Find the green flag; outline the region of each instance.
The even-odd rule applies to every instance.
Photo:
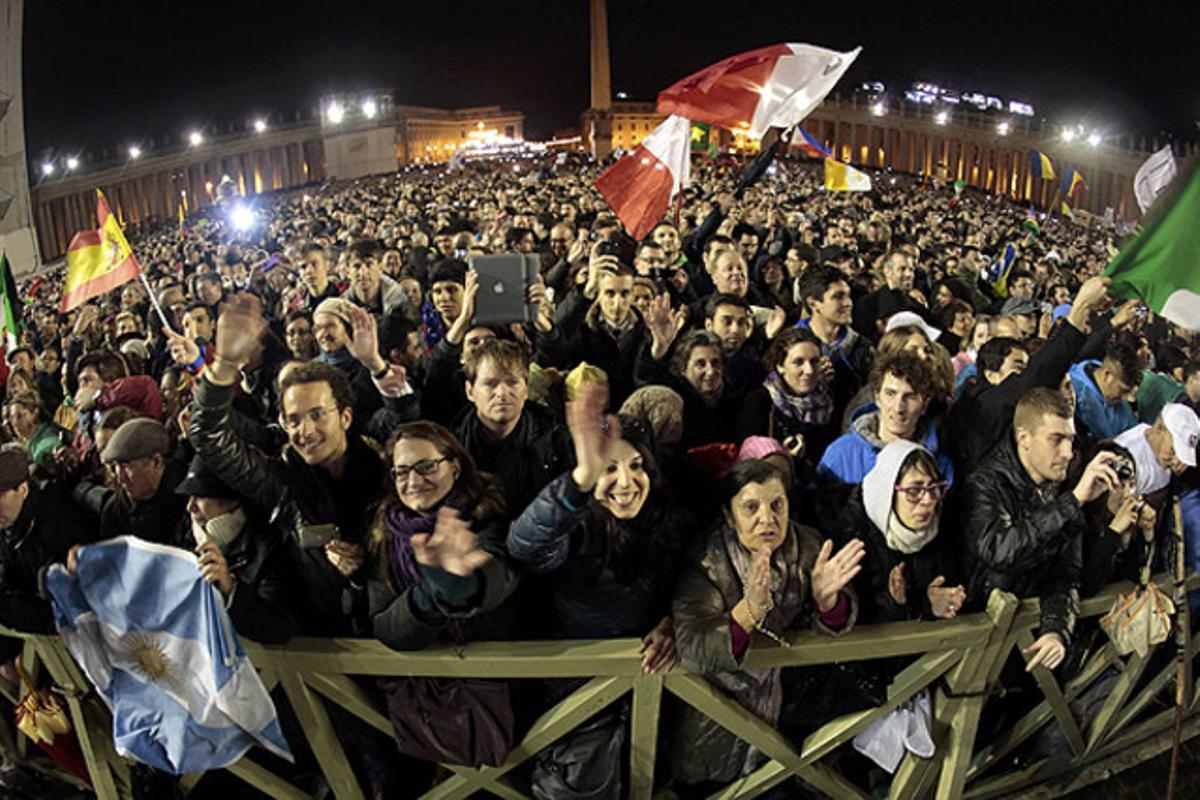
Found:
[[[1139,298],[1163,317],[1189,330],[1200,330],[1200,171],[1194,163],[1189,173],[1178,177],[1175,191],[1163,198],[1136,238],[1127,244],[1106,268],[1104,275],[1112,279],[1109,295],[1122,299]]]
[[[710,159],[715,158],[718,149],[717,142],[717,136],[709,124],[692,121],[690,129],[690,152],[700,154]]]
[[[0,252],[0,302],[2,306],[0,313],[0,323],[3,327],[6,337],[7,350],[11,351],[19,346],[23,329],[22,308],[15,282],[5,253]]]

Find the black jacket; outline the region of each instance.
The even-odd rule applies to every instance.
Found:
[[[365,581],[345,578],[330,563],[321,548],[301,549],[301,531],[316,525],[336,524],[338,539],[365,546],[365,531],[371,509],[383,492],[386,470],[378,455],[353,433],[349,434],[345,473],[337,479],[322,468],[309,466],[288,447],[282,459],[271,458],[248,445],[231,430],[229,420],[233,386],[217,386],[201,376],[197,384],[188,439],[206,464],[226,483],[268,512],[270,521],[278,530],[290,573],[296,575],[301,589],[297,607],[293,610],[302,633],[310,635],[346,635],[353,632],[354,605],[366,602]]]
[[[508,508],[517,511],[524,508],[550,480],[573,466],[573,447],[566,427],[558,422],[549,411],[531,402],[526,402],[516,429],[503,442],[493,442],[486,434],[473,406],[466,408],[454,429],[459,440],[475,461],[479,470],[493,475],[500,481]]]
[[[53,485],[41,490],[31,483],[29,493],[15,522],[7,528],[0,531],[0,623],[16,630],[45,633],[54,631],[53,618],[49,602],[40,596],[40,572],[52,563],[65,561],[68,550],[74,545],[93,541],[96,530],[95,516],[87,513],[63,491]],[[17,647],[14,651],[0,645],[0,658],[8,658],[20,651],[20,641],[3,640]]]
[[[1011,429],[1013,412],[1021,396],[1030,389],[1037,387],[1057,389],[1071,364],[1087,341],[1087,337],[1068,322],[1060,326],[1030,358],[1027,366],[1021,374],[1012,375],[997,385],[989,384],[981,374],[951,407],[946,419],[946,434],[944,438],[960,474],[967,474],[1008,435]]]
[[[1010,592],[1021,598],[1041,597],[1041,630],[1059,633],[1068,645],[1078,611],[1078,588],[1081,580],[1082,540],[1085,530],[1083,513],[1073,494],[1057,484],[1036,485],[1020,463],[1012,437],[1006,438],[966,481],[960,500],[963,545],[962,566],[969,609],[982,611],[993,588]]]
[[[732,392],[727,382],[721,397],[715,405],[709,405],[704,399],[687,381],[677,377],[667,369],[669,355],[658,361],[651,356],[651,347],[648,342],[639,353],[636,369],[636,379],[639,386],[650,385],[664,385],[676,391],[684,401],[682,447],[688,449],[714,443],[734,442],[737,433],[739,412],[745,396]]]
[[[623,348],[604,325],[597,310],[589,309],[590,303],[579,288],[575,288],[567,294],[556,313],[553,330],[536,336],[538,364],[552,366],[567,371],[585,361],[604,370],[609,380],[610,408],[618,408],[634,389],[634,372],[637,355],[642,343],[650,338],[640,314],[635,308],[630,311],[636,320]]]
[[[175,488],[187,475],[187,461],[179,458],[166,457],[164,472],[155,495],[146,501],[132,501],[123,490],[115,490],[105,501],[100,511],[99,540],[125,535],[136,536],[147,541],[163,544],[172,544],[181,521],[186,515],[187,497],[175,494]]]

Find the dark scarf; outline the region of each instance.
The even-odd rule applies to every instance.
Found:
[[[398,591],[402,592],[415,585],[422,583],[411,541],[412,536],[416,534],[431,534],[435,527],[436,513],[428,515],[416,515],[397,504],[389,506],[383,513],[383,528],[389,539],[389,564],[394,582]]]
[[[823,387],[815,391],[803,395],[794,393],[787,385],[777,371],[773,370],[766,377],[764,385],[776,410],[785,417],[800,423],[822,426],[827,425],[831,422],[833,402],[828,390]]]
[[[355,359],[346,348],[342,348],[337,351],[330,353],[324,351],[320,351],[318,357],[319,361],[336,367],[345,372],[355,363]]]

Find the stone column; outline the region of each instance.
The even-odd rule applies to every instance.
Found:
[[[606,158],[612,153],[612,124],[611,75],[609,52],[606,0],[590,0],[591,106],[590,110],[592,153],[597,160]]]

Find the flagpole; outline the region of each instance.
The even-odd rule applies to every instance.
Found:
[[[144,273],[139,271],[139,278],[146,290],[151,303],[160,319],[165,330],[171,333],[175,333],[172,327],[168,321],[161,306]]]

